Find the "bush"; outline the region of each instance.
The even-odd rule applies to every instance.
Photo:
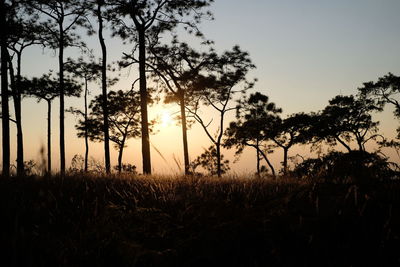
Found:
[[[353,151],[348,153],[336,152],[332,152],[320,158],[312,158],[304,161],[295,167],[294,171],[294,175],[300,178],[308,177],[313,178],[334,179],[344,181],[355,181],[360,182],[374,180],[391,179],[395,179],[399,177],[399,172],[393,168],[394,164],[387,161],[387,159],[382,157],[375,153],[371,153],[362,151]]]

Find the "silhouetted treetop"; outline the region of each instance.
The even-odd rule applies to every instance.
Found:
[[[362,97],[357,98],[352,95],[346,96],[338,95],[329,101],[329,105],[319,114],[316,117],[316,122],[312,130],[316,139],[319,140],[325,140],[330,145],[335,145],[337,141],[344,146],[348,151],[351,151],[350,142],[354,139],[358,145],[358,149],[364,151],[365,149],[365,143],[375,138],[378,128],[379,122],[373,121],[372,117],[372,113],[381,111],[382,107],[375,102],[374,100]]]
[[[47,74],[43,74],[40,78],[35,77],[31,79],[23,78],[21,82],[21,86],[24,90],[24,95],[31,95],[36,97],[40,100],[41,99],[49,100],[47,99],[54,99],[60,95],[59,86],[59,82],[58,77],[54,77],[53,73],[51,72]],[[82,91],[82,84],[78,83],[70,77],[65,77],[65,96],[79,97]]]

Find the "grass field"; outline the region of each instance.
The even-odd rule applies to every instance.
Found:
[[[400,181],[359,184],[346,184],[322,183],[307,181],[233,178],[227,179],[205,178],[143,177],[130,178],[84,177],[77,175],[63,178],[0,178],[0,219],[1,229],[0,266],[333,266],[400,266]]]

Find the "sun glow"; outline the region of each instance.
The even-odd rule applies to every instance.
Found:
[[[163,128],[166,127],[173,125],[173,120],[170,113],[169,113],[165,111],[164,110],[161,116],[161,124]]]

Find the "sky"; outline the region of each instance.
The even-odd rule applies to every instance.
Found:
[[[267,0],[216,0],[209,9],[213,12],[215,20],[202,22],[200,28],[207,38],[215,41],[215,46],[219,53],[236,45],[249,52],[250,56],[257,68],[249,73],[249,79],[258,78],[255,90],[264,93],[284,111],[283,116],[298,112],[318,111],[324,108],[330,99],[339,94],[355,94],[363,82],[374,80],[390,72],[400,76],[400,1],[396,0]],[[183,160],[180,127],[173,124],[159,126],[158,133],[151,137],[151,143],[162,155],[152,148],[152,158],[154,173],[179,173],[179,168],[175,162],[175,157],[182,168]],[[46,104],[32,99],[23,99],[23,119],[25,150],[25,158],[40,161],[40,148],[46,145]],[[51,69],[57,70],[57,55],[54,51],[44,50],[40,48],[28,48],[24,56],[23,74],[30,77],[39,76]],[[76,119],[71,115],[66,116],[66,152],[67,164],[75,154],[84,154],[84,140],[77,138],[74,126]],[[188,132],[190,158],[194,159],[205,148],[211,145],[205,134],[197,124]],[[255,152],[247,149],[239,161],[231,166],[235,174],[243,174],[255,171]],[[139,140],[131,140],[125,150],[124,162],[134,164],[141,170],[141,148]],[[381,132],[392,138],[398,123],[389,109],[375,118],[381,121]],[[58,147],[58,102],[54,101],[52,122],[53,126],[53,168],[57,171],[59,158]],[[123,52],[129,52],[129,47],[121,45],[121,39],[108,37],[106,40],[111,61],[119,60]],[[131,82],[137,78],[137,72],[133,69],[121,71],[121,80],[114,89],[129,90]],[[178,105],[159,105],[150,108],[150,118],[178,111]],[[103,145],[91,143],[89,154],[101,162],[103,158]],[[83,107],[83,99],[66,99],[66,106]],[[279,150],[271,156],[276,169],[278,168],[282,155]],[[308,149],[300,146],[289,153],[293,156],[298,153],[308,155]],[[11,132],[12,142],[12,160],[15,159],[15,128]],[[92,96],[100,94],[100,86],[91,83]],[[88,43],[98,53],[100,49],[96,39],[91,39]],[[80,56],[76,50],[68,49],[67,56]],[[112,148],[112,163],[116,164],[117,152]],[[228,158],[233,162],[233,151],[224,151]],[[204,115],[211,118],[212,114],[205,110]],[[198,42],[189,44],[197,47]],[[234,113],[229,118],[233,120]]]

